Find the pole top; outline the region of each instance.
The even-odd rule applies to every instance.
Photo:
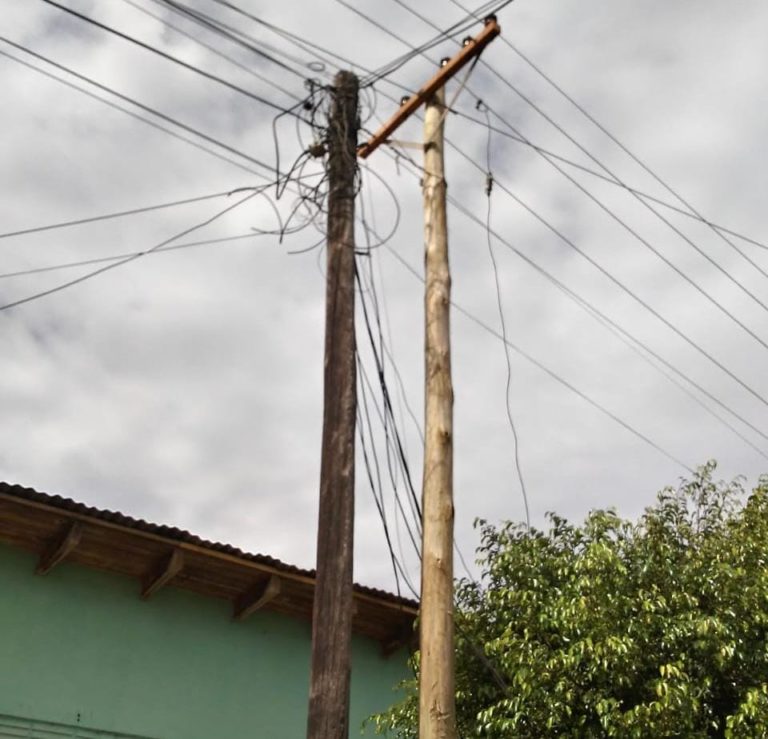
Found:
[[[485,20],[483,29],[475,38],[469,37],[464,40],[462,48],[455,56],[441,60],[440,68],[434,76],[417,92],[408,98],[403,98],[400,108],[393,115],[374,135],[369,141],[358,146],[357,153],[360,158],[365,159],[377,148],[388,139],[401,124],[441,87],[454,76],[471,60],[479,55],[483,50],[501,31],[495,16],[490,14]]]

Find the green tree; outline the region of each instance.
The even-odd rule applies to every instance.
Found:
[[[460,581],[457,588],[457,710],[460,736],[509,737],[768,737],[768,477],[747,497],[739,481],[728,484],[713,481],[714,463],[710,463],[677,489],[666,488],[635,524],[620,518],[612,511],[593,511],[580,527],[550,513],[548,531],[530,530],[511,522],[499,528],[481,521],[481,582]],[[416,737],[416,682],[408,682],[404,700],[372,720],[379,733],[400,737]]]

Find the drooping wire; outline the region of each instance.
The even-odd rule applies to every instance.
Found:
[[[510,399],[512,379],[512,366],[507,337],[507,332],[498,267],[493,247],[491,226],[493,175],[491,163],[491,132],[489,127],[487,136],[486,153],[487,177],[485,190],[487,199],[486,232],[487,247],[493,270],[501,332],[506,365],[505,405],[507,417],[513,437],[513,448],[515,465],[524,504],[526,527],[530,533],[530,512],[528,496],[520,461],[520,445],[518,433],[513,416]],[[486,109],[485,114],[489,116]]]
[[[361,300],[363,311],[364,324],[369,341],[382,394],[382,401],[385,413],[389,415],[390,421],[394,421],[394,411],[389,390],[385,376],[382,358],[379,354],[373,332],[371,320],[366,302]],[[421,522],[422,514],[421,507],[416,494],[403,444],[395,425],[394,441],[396,450],[404,473],[407,489],[416,519]],[[360,277],[359,271],[356,266],[355,277],[356,283],[360,291],[364,290]]]
[[[423,447],[424,435],[420,425],[409,405],[400,373],[393,357],[384,340],[378,298],[371,266],[372,253],[364,251],[363,255],[368,257],[369,275],[365,283],[366,289],[360,288],[361,302],[368,293],[373,301],[372,313],[375,318],[378,337],[378,357],[387,357],[400,384],[400,388],[405,404],[416,426]],[[407,483],[412,487],[403,445],[399,438],[399,433],[393,411],[390,403],[390,411],[388,420],[385,411],[378,413],[384,427],[388,464],[392,486],[401,515],[405,515],[399,500],[396,476],[390,464],[390,437],[387,426],[392,427],[392,435],[397,441],[394,450],[397,454],[397,460],[401,467]],[[387,245],[390,240],[379,237],[367,221],[364,200],[361,200],[361,218],[367,242],[371,242],[371,234],[375,234],[380,244]],[[475,581],[458,542],[454,539],[453,547],[469,579]],[[421,531],[421,511],[417,509],[414,513],[418,530]],[[382,394],[384,398],[390,399],[391,395],[384,380]],[[372,341],[372,335],[369,331],[369,342]],[[364,280],[365,272],[361,270]],[[420,558],[420,552],[417,548],[417,553]]]

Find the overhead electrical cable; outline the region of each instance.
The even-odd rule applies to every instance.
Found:
[[[419,541],[422,533],[420,529],[421,523],[417,517],[411,522],[403,504],[402,499],[397,488],[393,486],[394,500],[406,529],[409,538],[416,556],[420,555]],[[373,396],[373,385],[364,366],[364,365],[358,353],[358,366],[362,384],[360,389],[364,389]],[[385,409],[379,407],[378,403],[373,403],[382,425],[388,423]],[[383,490],[380,477],[380,467],[376,459],[376,463],[379,475],[379,497],[382,507],[384,507]],[[370,438],[373,439],[373,431],[371,426],[370,434]]]
[[[526,137],[490,124],[490,130],[497,134],[521,144],[560,162],[599,179],[607,183],[628,191],[681,215],[756,246],[768,250],[768,245],[744,234],[711,221],[700,215],[675,205],[606,175],[598,171],[552,151],[537,144]],[[466,120],[479,125],[486,126],[486,122],[472,116],[460,110],[453,108],[451,112]]]
[[[194,140],[169,129],[148,118],[138,114],[90,91],[81,86],[57,76],[32,64],[0,50],[0,56],[7,58],[39,74],[57,82],[84,95],[147,125],[173,138],[183,142],[220,160],[228,163],[240,169],[266,180],[266,176],[249,166],[228,157]],[[89,84],[99,84],[89,80]],[[163,115],[158,112],[154,112],[155,115]],[[109,94],[119,95],[113,91]],[[133,105],[139,105],[134,100]],[[69,70],[69,74],[76,74]],[[174,125],[181,125],[176,121]],[[238,152],[242,156],[248,156]],[[168,116],[164,118],[171,120]]]
[[[545,154],[549,157],[601,180],[605,182],[665,208],[762,249],[768,250],[767,244],[745,234],[712,221],[697,213],[692,212],[652,195],[613,177],[602,173],[585,165],[539,145],[522,135],[517,135],[508,130],[491,125],[491,130],[504,137],[524,145],[539,153]],[[487,123],[451,106],[450,112],[469,121],[486,127]],[[387,77],[384,81],[402,90],[411,92],[411,89]],[[400,105],[400,99],[381,91],[381,95],[396,105]],[[489,110],[507,126],[508,122],[502,118],[498,112],[487,106]]]
[[[694,241],[681,231],[652,206],[629,188],[625,188],[639,202],[679,236],[691,247],[766,311],[768,307],[764,303],[703,250]],[[520,91],[508,78],[497,71],[486,61],[482,60],[482,65],[546,119],[550,124],[554,126],[612,178],[617,185],[625,185],[616,174],[589,152],[538,106]],[[759,265],[722,234],[718,235],[736,251],[764,277],[768,278],[768,273]],[[439,30],[439,26],[401,0],[392,0],[431,28]],[[671,267],[682,274],[676,267],[649,244],[643,240],[644,244]],[[511,130],[519,135],[516,129],[488,106],[486,107],[509,126]],[[469,12],[464,6],[454,1],[455,5]],[[688,204],[671,191],[684,205]],[[471,13],[478,20],[478,13]]]
[[[612,178],[648,210],[652,213],[679,235],[703,257],[712,263],[718,264],[690,239],[684,235],[657,211],[654,207],[631,188],[625,186],[620,178],[600,160],[596,157],[531,99],[505,77],[486,62],[482,62],[484,66],[531,107]],[[758,264],[721,233],[721,237],[739,254],[762,275],[768,277],[768,273]],[[746,291],[730,274],[717,264],[718,269],[739,285]],[[718,229],[706,219],[701,217],[702,222],[706,223],[717,231]],[[489,107],[490,111],[510,126],[496,111]],[[753,299],[757,300],[752,294],[748,293]]]
[[[3,239],[58,229],[65,228],[124,217],[132,215],[141,214],[214,199],[230,195],[233,191],[223,191],[216,193],[168,202],[105,214],[28,228],[0,233],[0,239]]]
[[[331,58],[348,66],[353,69],[359,69],[367,73],[372,72],[351,60],[325,47],[319,45],[299,35],[286,30],[237,6],[233,3],[222,0],[212,0],[251,20],[291,43],[306,53],[314,54],[325,64],[331,64]]]
[[[124,253],[37,267],[12,272],[0,273],[0,279],[4,279],[37,274],[121,260],[129,257],[141,255],[145,253],[138,250]],[[152,255],[161,254],[167,252],[201,246],[240,241],[257,238],[266,234],[252,231],[244,234],[170,245],[161,248],[151,252]],[[274,235],[275,231],[265,232]]]
[[[702,348],[635,294],[595,260],[582,250],[511,191],[503,183],[499,182],[500,188],[565,243],[572,248],[625,292],[642,305],[672,330],[718,367],[762,403],[768,407],[768,401],[759,393],[729,370],[720,362]],[[446,138],[446,143],[480,171],[486,174],[484,168],[476,162],[458,146]],[[420,169],[422,168],[408,156],[398,152],[397,156],[403,157]],[[758,342],[762,341],[757,337]]]
[[[295,107],[288,109],[281,105],[273,102],[262,96],[239,86],[225,79],[204,70],[125,33],[58,3],[53,0],[41,0],[41,1],[75,17],[86,23],[90,24],[153,53],[197,74],[205,78],[275,110],[304,119],[295,111]]]
[[[261,74],[249,66],[244,64],[238,60],[176,25],[144,8],[133,0],[122,0],[139,12],[157,21],[178,34],[187,38],[216,56],[223,59],[250,75],[297,101],[304,99],[287,89],[267,76]]]
[[[569,247],[575,251],[614,284],[655,316],[700,353],[712,362],[768,408],[768,400],[732,372],[663,316],[646,301],[641,298],[595,259],[577,245],[506,186],[498,177],[494,183],[504,192]],[[451,147],[480,170],[484,171],[482,166],[472,160],[460,147],[448,142]]]
[[[639,339],[628,332],[590,302],[569,288],[497,232],[492,230],[492,235],[531,267],[578,303],[585,305],[594,313],[642,348],[667,367],[764,439],[768,440],[768,434],[744,418],[684,373],[680,371]],[[712,358],[690,339],[679,331],[651,308],[642,304],[655,316],[687,342],[711,361],[736,382],[742,385],[742,381]],[[461,203],[451,196],[446,199],[456,209],[479,226],[485,229],[485,224],[482,219],[474,214]],[[404,160],[421,172],[421,167],[410,158],[401,154]],[[417,179],[420,173],[412,172]],[[637,301],[641,300],[633,295],[631,296]]]
[[[5,43],[21,51],[103,91],[142,110],[195,136],[238,156],[251,163],[266,169],[271,175],[274,171],[273,167],[237,149],[174,118],[90,78],[68,67],[38,53],[22,45],[0,36],[0,41]]]
[[[729,316],[766,348],[768,347],[765,343],[713,298],[655,247],[622,219],[611,209],[568,173],[555,161],[542,151],[537,151],[545,160],[587,197],[659,258],[699,292]],[[768,313],[768,306],[699,247],[687,236],[639,195],[626,186],[617,178],[616,182],[631,195],[648,208],[687,243],[699,253],[719,271],[732,283]],[[512,124],[505,121],[504,122],[516,135],[526,138]],[[755,265],[760,272],[768,278],[768,273],[761,269],[759,265]]]
[[[307,63],[275,47],[269,47],[262,42],[246,34],[239,29],[181,3],[174,0],[152,0],[159,5],[173,10],[181,16],[191,20],[198,25],[239,46],[269,61],[303,79],[307,76],[303,69],[309,67]],[[273,54],[278,54],[301,67],[297,70],[291,67],[286,63],[276,58]],[[268,55],[263,48],[269,48],[272,53]]]
[[[738,325],[757,342],[768,351],[768,343],[759,336],[669,259],[623,219],[618,216],[599,199],[555,163],[542,154],[545,159],[579,189],[584,194],[676,273],[718,309]],[[768,313],[768,306],[728,272],[652,206],[637,195],[632,196],[661,220],[740,289]],[[513,85],[480,57],[480,63],[509,87],[533,106],[574,143],[578,143]],[[432,28],[440,30],[438,26],[400,0],[392,0]],[[601,162],[582,146],[578,147],[619,184],[619,178]],[[385,28],[390,36],[407,46],[411,46],[403,38]],[[502,118],[486,104],[487,108],[508,125],[511,130],[519,136],[520,132]],[[378,26],[376,22],[361,12],[355,11],[361,16]],[[434,62],[427,54],[419,52],[428,60]],[[458,147],[453,147],[459,150],[463,155],[463,150]],[[344,4],[345,0],[336,0]]]
[[[490,127],[493,132],[524,145],[539,153],[545,154],[549,157],[601,180],[605,182],[686,217],[701,223],[711,228],[739,239],[761,249],[768,250],[767,244],[745,234],[712,221],[699,214],[695,213],[652,195],[613,177],[603,173],[539,145],[522,135],[518,135],[508,130],[491,125]],[[450,112],[469,121],[486,127],[488,123],[454,107],[450,107]],[[411,92],[411,88],[406,87],[387,77],[385,81],[401,90]],[[396,105],[400,105],[400,99],[381,91],[381,95]],[[498,112],[487,106],[489,110],[507,126],[508,122],[500,116]],[[761,270],[758,264],[757,268]]]
[[[417,47],[399,39],[386,25],[372,18],[344,0],[335,0],[339,3],[368,22],[389,35],[396,38],[409,47],[409,51],[378,70],[375,74],[361,80],[361,86],[370,86],[379,80],[387,77],[417,56],[422,55],[427,51],[442,43],[447,39],[465,33],[473,27],[476,23],[475,19],[469,17],[452,25],[447,30],[439,29],[438,35]],[[499,12],[513,0],[502,0],[498,2],[488,2],[480,10],[481,15],[493,15]]]
[[[724,236],[725,233],[739,238],[743,237],[708,221],[676,190],[657,174],[590,113],[525,54],[506,37],[502,37],[502,42],[506,45],[562,96],[648,174],[683,205],[696,217],[706,224],[730,245],[738,251],[737,247]],[[455,5],[467,13],[473,13],[457,0],[449,0]],[[754,242],[750,239],[745,239],[764,248],[768,248],[758,242]],[[755,266],[745,254],[739,252],[746,259]]]
[[[357,270],[359,293],[367,329],[369,341],[377,367],[382,366],[380,377],[384,410],[379,411],[377,404],[377,412],[382,422],[385,438],[388,466],[390,462],[389,450],[390,442],[388,427],[391,427],[394,437],[397,442],[396,449],[398,460],[402,468],[403,476],[409,487],[413,487],[410,478],[409,466],[401,436],[391,405],[391,394],[388,389],[384,373],[384,356],[388,357],[396,377],[400,378],[400,374],[391,352],[385,343],[381,322],[381,312],[371,264],[375,253],[370,248],[361,255],[367,258],[369,279],[365,280],[366,270]],[[387,245],[390,239],[380,237],[368,222],[363,198],[361,200],[361,218],[367,245],[371,244],[371,234],[375,235],[379,245]],[[454,550],[469,579],[475,581],[458,542],[454,539]],[[374,318],[378,338],[378,342],[374,341],[366,308],[367,302],[366,296],[370,296],[372,303],[371,312]],[[424,434],[408,403],[404,387],[401,387],[405,404],[411,414],[416,425],[423,449]],[[421,510],[412,509],[417,530],[421,534]],[[395,499],[399,498],[397,482],[390,468],[390,475]],[[398,502],[398,510],[404,515],[403,506]],[[364,283],[359,282],[362,273]]]
[[[686,374],[679,370],[645,343],[629,333],[603,312],[538,265],[499,233],[491,229],[490,233],[496,240],[518,256],[536,271],[579,305],[616,332],[616,334],[631,344],[637,345],[659,362],[729,413],[768,442],[768,434],[743,417]],[[452,200],[450,205],[481,227],[485,225],[482,220],[457,201]],[[756,447],[745,437],[727,422],[722,422],[761,455],[766,456],[762,450]],[[708,412],[713,412],[695,396],[692,396],[701,407]],[[722,421],[719,416],[715,417]]]
[[[384,498],[380,467],[375,450],[375,442],[368,404],[367,392],[370,387],[363,363],[356,351],[357,365],[361,379],[358,383],[360,399],[357,410],[358,422],[358,433],[365,467],[369,484],[384,533],[386,542],[393,568],[398,595],[400,595],[399,579],[398,572],[414,596],[418,598],[418,594],[404,566],[395,553],[389,529]],[[373,468],[369,456],[365,432],[367,428],[371,449],[371,456],[374,463]],[[416,541],[412,540],[417,550]],[[361,406],[365,413],[361,412]]]
[[[164,240],[144,251],[136,253],[75,278],[50,288],[7,303],[0,306],[0,311],[8,310],[56,293],[82,283],[106,272],[134,261],[159,250],[179,239],[210,224],[224,215],[257,196],[260,192],[272,186],[272,182],[259,188],[252,188],[252,192],[206,219],[184,230],[169,238]]]
[[[514,351],[593,407],[608,417],[671,461],[692,473],[693,469],[614,413],[563,378],[557,373],[515,344],[508,340],[504,342]],[[504,341],[502,334],[451,299],[451,305],[464,316],[500,341]],[[423,276],[399,254],[391,246],[385,245],[387,250],[410,274],[423,283]]]
[[[370,319],[366,303],[362,300],[364,323],[375,362],[378,377],[382,392],[382,397],[385,410],[394,421],[394,411],[391,401],[391,396],[386,382],[382,360],[377,351]],[[395,438],[397,452],[403,467],[409,495],[417,520],[422,521],[422,510],[413,484],[402,441],[398,433]],[[355,270],[356,281],[359,287],[361,286],[358,269]]]

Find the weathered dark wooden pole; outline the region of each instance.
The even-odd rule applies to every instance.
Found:
[[[356,400],[354,293],[355,256],[354,241],[354,212],[358,115],[358,79],[353,73],[341,71],[334,80],[332,111],[328,131],[328,188],[325,363],[324,368],[324,404],[316,576],[312,630],[312,654],[307,739],[348,739],[353,599],[353,542]]]
[[[453,583],[453,391],[452,387],[449,313],[451,281],[448,254],[443,128],[445,104],[445,87],[440,87],[426,103],[424,120],[424,163],[423,186],[425,238],[425,439],[422,501],[423,519],[420,626],[419,719],[419,739],[455,739]]]

